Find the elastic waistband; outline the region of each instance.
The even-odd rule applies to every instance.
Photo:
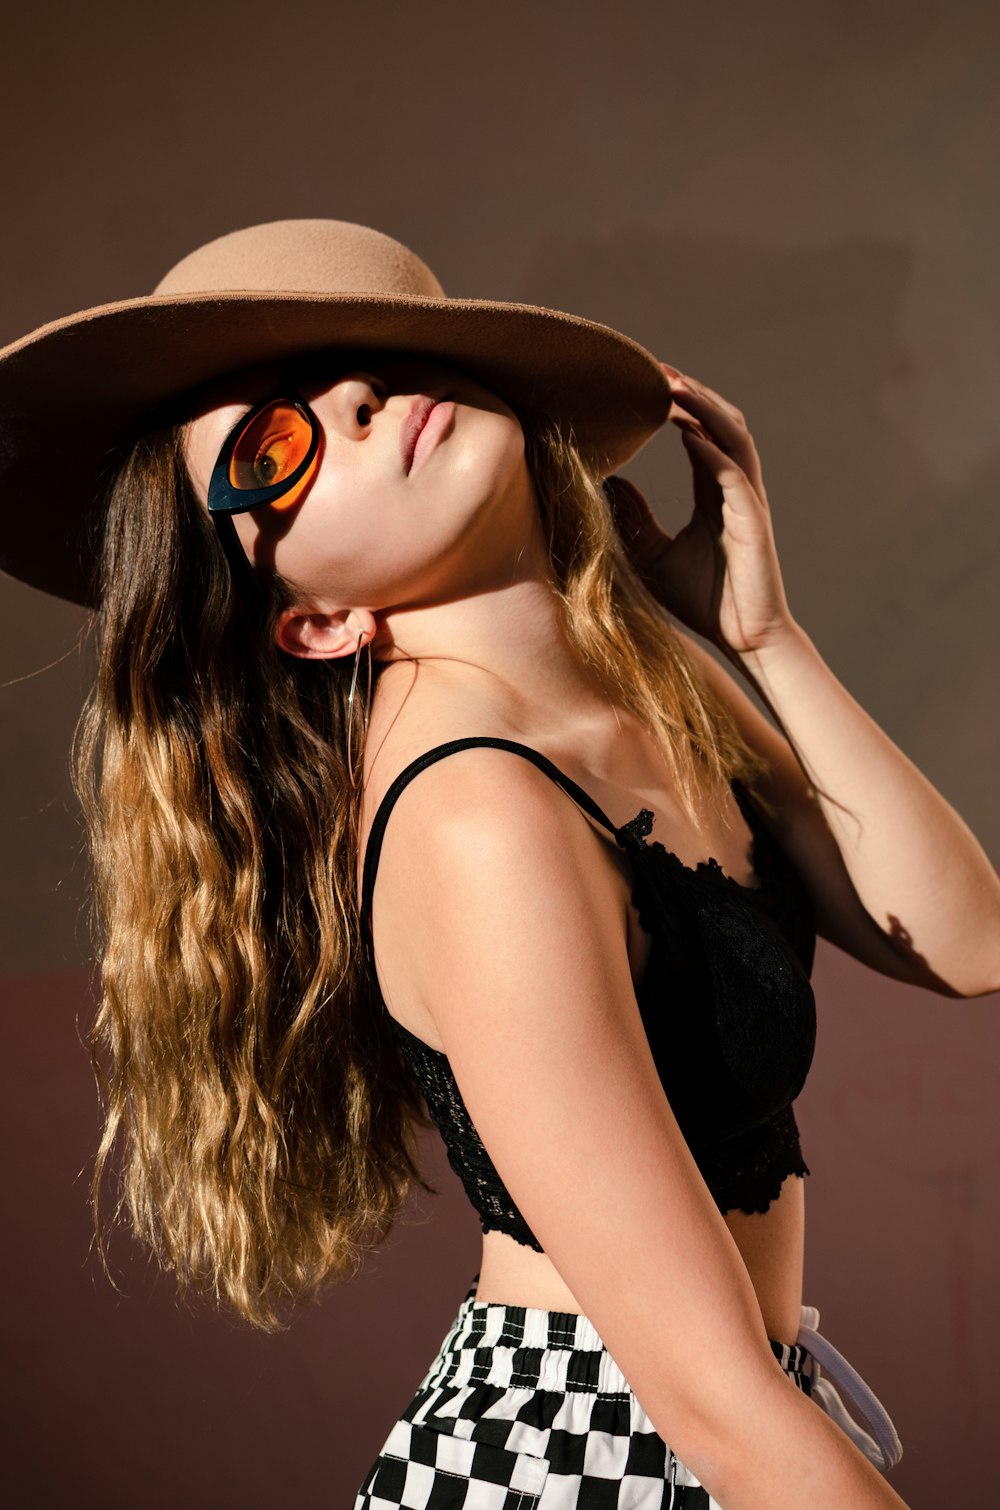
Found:
[[[424,1382],[429,1387],[490,1383],[507,1388],[540,1388],[563,1393],[628,1394],[632,1389],[587,1315],[474,1299],[477,1275]],[[771,1350],[784,1371],[805,1394],[811,1393],[806,1350],[803,1346],[769,1339]]]

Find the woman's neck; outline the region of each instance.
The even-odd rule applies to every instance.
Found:
[[[553,582],[543,571],[531,569],[522,557],[509,580],[449,601],[412,605],[377,615],[380,627],[372,648],[385,669],[402,661],[429,671],[424,683],[453,688],[456,693],[499,701],[515,721],[529,725],[550,722],[557,709],[560,726],[608,710],[609,698],[592,669],[586,665],[567,633],[562,605]]]

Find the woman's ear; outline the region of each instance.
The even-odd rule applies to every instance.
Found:
[[[275,625],[275,640],[279,648],[299,658],[329,659],[355,654],[359,647],[359,634],[363,645],[373,639],[378,629],[374,616],[368,609],[341,609],[330,613],[309,611],[293,606],[282,610]]]

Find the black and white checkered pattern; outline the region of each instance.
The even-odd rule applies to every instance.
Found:
[[[353,1510],[719,1510],[718,1505],[657,1433],[587,1316],[473,1300],[477,1276],[416,1395],[395,1425],[359,1491]],[[793,1382],[810,1393],[805,1349],[771,1340],[772,1350]]]

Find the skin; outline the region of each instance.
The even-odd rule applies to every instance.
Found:
[[[430,745],[475,732],[515,738],[549,755],[620,824],[642,805],[654,808],[657,833],[690,866],[711,853],[739,881],[750,882],[748,829],[735,807],[721,820],[713,813],[695,830],[672,796],[659,754],[630,714],[612,705],[564,637],[519,423],[507,404],[465,374],[437,362],[372,354],[347,370],[319,376],[297,387],[323,425],[321,465],[299,502],[286,511],[261,508],[233,518],[247,556],[276,568],[299,591],[277,626],[278,643],[291,655],[325,658],[355,655],[360,639],[385,666],[372,703],[366,752],[361,855],[377,805],[400,768]],[[793,1342],[800,1322],[804,1228],[804,1182],[790,1177],[767,1213],[724,1215],[755,1289],[768,1335]],[[428,1004],[409,987],[405,968],[408,876],[402,799],[380,860],[377,910],[382,989],[393,1015],[432,1046],[444,1047]],[[201,503],[220,447],[241,414],[281,385],[281,368],[268,364],[206,387],[184,443],[189,472]],[[478,1297],[571,1311],[582,1309],[550,1260],[499,1232],[484,1233]],[[399,451],[399,430],[417,393],[453,399],[455,417],[433,450],[406,475]],[[633,979],[638,982],[650,946],[631,904],[629,877],[616,846],[593,834],[594,863],[604,867],[613,904],[623,920]],[[677,405],[670,416],[681,429],[705,431]],[[422,774],[426,802],[446,764]],[[400,965],[391,964],[397,937]]]
[[[236,529],[250,558],[273,566],[298,589],[299,601],[281,618],[278,641],[291,655],[320,657],[355,654],[359,636],[384,661],[407,658],[472,665],[512,679],[521,673],[528,637],[510,637],[514,617],[530,614],[534,633],[550,636],[557,621],[545,583],[545,555],[520,424],[506,404],[471,378],[443,364],[380,356],[372,358],[372,372],[358,366],[330,381],[315,380],[299,387],[323,427],[321,465],[301,499],[287,512],[264,508],[233,516]],[[205,502],[209,475],[225,435],[249,405],[273,391],[281,369],[261,366],[206,392],[202,410],[188,428],[185,454],[198,497]],[[399,432],[416,395],[453,398],[455,417],[435,448],[406,473],[400,455]]]
[[[547,1252],[539,1254],[495,1232],[485,1235],[477,1298],[588,1314],[658,1429],[717,1502],[738,1510],[774,1503],[886,1510],[904,1503],[818,1405],[788,1384],[765,1339],[796,1340],[802,1294],[804,1182],[790,1176],[766,1214],[718,1213],[663,1096],[633,998],[649,945],[633,911],[625,860],[615,843],[528,762],[479,748],[430,766],[398,799],[383,847],[373,905],[379,983],[391,1015],[450,1058],[477,1126]],[[236,522],[247,553],[278,568],[296,591],[276,630],[283,649],[300,656],[350,656],[366,640],[382,661],[365,742],[359,861],[379,802],[402,767],[435,743],[473,734],[513,738],[549,756],[620,825],[649,806],[657,835],[689,867],[711,854],[736,881],[750,883],[750,833],[737,808],[707,805],[695,824],[677,804],[661,756],[628,712],[609,703],[563,635],[516,415],[470,379],[436,364],[397,363],[379,355],[306,391],[323,425],[325,452],[309,492],[279,519],[262,509]],[[777,834],[811,890],[820,934],[881,973],[951,995],[983,994],[1000,979],[990,933],[1000,909],[996,876],[960,819],[839,685],[788,611],[758,456],[742,413],[711,389],[663,364],[693,470],[695,507],[689,524],[671,539],[641,504],[614,505],[620,537],[660,604],[764,686],[787,739],[768,724],[714,659],[678,629],[681,639],[744,733],[772,762],[768,793],[782,817]],[[244,408],[274,389],[274,369],[245,374],[206,394],[188,435],[188,464],[201,501],[221,441]],[[456,403],[453,426],[408,477],[398,456],[399,427],[417,392],[446,392]],[[972,916],[971,944],[925,881],[928,855],[955,880],[955,906]],[[904,917],[941,965],[941,976],[883,926],[886,913]],[[830,785],[863,820],[843,830]]]

